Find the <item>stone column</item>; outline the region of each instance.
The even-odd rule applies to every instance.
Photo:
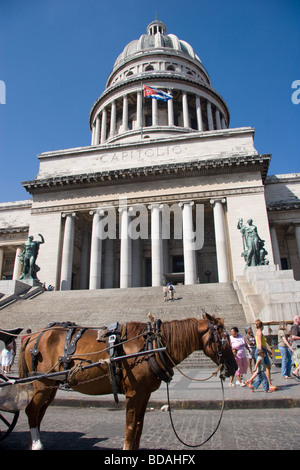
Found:
[[[220,116],[220,112],[217,108],[216,111],[216,115],[215,113],[216,119],[216,124],[217,130],[218,130],[222,129]]]
[[[173,99],[169,99],[167,102],[168,114],[168,125],[170,126],[174,126],[174,112]],[[171,92],[169,89],[169,93]]]
[[[226,202],[226,198],[222,198],[218,199],[212,199],[210,202],[213,207],[214,225],[215,231],[216,253],[217,258],[218,274],[219,282],[229,282],[230,278],[229,273],[226,237],[225,221],[224,212],[224,207],[223,207]]]
[[[158,204],[153,204],[150,206],[151,212],[151,242],[152,274],[152,286],[161,286],[163,281],[163,276],[162,267],[163,263],[162,244],[162,236],[161,223],[162,225],[161,216],[161,212]]]
[[[295,227],[295,233],[297,245],[298,255],[300,261],[300,224],[296,224]]]
[[[105,142],[106,140],[106,133],[107,117],[107,113],[106,109],[103,109],[102,114],[101,131],[101,137],[100,142],[101,144]]]
[[[96,119],[95,134],[94,142],[94,145],[99,145],[100,139],[100,116],[99,113]]]
[[[2,280],[3,267],[4,255],[4,248],[2,247],[0,247],[0,280]]]
[[[208,130],[214,130],[213,120],[212,111],[211,102],[209,101],[207,101],[207,109],[208,125]]]
[[[158,105],[157,100],[153,98],[152,101],[152,126],[157,126],[158,124]]]
[[[201,101],[199,96],[196,96],[196,111],[197,123],[197,127],[199,131],[203,131],[202,111],[201,108]]]
[[[22,270],[22,264],[20,260],[20,256],[23,251],[23,248],[19,247],[16,250],[13,273],[13,280],[19,280]]]
[[[128,98],[127,94],[123,96],[123,104],[122,121],[122,131],[125,132],[128,130]]]
[[[126,288],[131,287],[131,240],[128,229],[129,229],[130,216],[128,212],[127,207],[123,208],[122,207],[119,209],[120,215],[120,288]]]
[[[196,260],[194,246],[193,242],[194,238],[193,221],[193,202],[183,202],[182,205],[182,211],[183,233],[183,247],[184,261],[185,283],[187,285],[196,283]]]
[[[95,126],[96,125],[92,124],[92,128],[91,133],[92,133],[91,138],[91,145],[94,145],[95,141]]]
[[[274,262],[274,263],[278,265],[280,269],[282,268],[281,263],[280,254],[277,236],[276,229],[275,225],[271,225],[270,230],[271,239],[273,252]]]
[[[101,214],[98,212],[91,212],[93,215],[91,242],[90,270],[89,281],[89,289],[101,289],[101,276],[102,254],[102,237]]]
[[[71,290],[72,277],[73,257],[74,244],[75,222],[76,213],[67,213],[62,215],[65,220],[64,234],[62,254],[61,274],[60,289],[63,290]]]
[[[116,102],[114,101],[112,101],[111,106],[111,110],[110,127],[110,137],[114,136],[116,133]]]
[[[189,124],[189,116],[188,105],[187,92],[183,91],[182,95],[182,99],[183,117],[183,127],[190,127]]]
[[[143,98],[142,93],[143,92],[139,91],[137,93],[137,107],[136,111],[137,117],[137,127],[139,130],[142,126],[142,118],[143,120],[142,113],[142,100]]]

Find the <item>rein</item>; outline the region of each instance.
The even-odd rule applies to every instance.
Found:
[[[223,383],[223,379],[220,377],[222,392],[222,405],[219,418],[217,425],[214,430],[204,441],[199,444],[194,445],[184,442],[179,436],[175,428],[174,423],[172,417],[172,413],[170,404],[169,389],[169,385],[167,382],[167,392],[168,408],[170,419],[171,425],[174,433],[177,439],[184,445],[191,448],[195,448],[203,446],[206,443],[212,438],[217,431],[221,423],[222,418],[225,407],[224,387]]]
[[[185,442],[181,439],[176,430],[174,424],[172,416],[172,412],[171,408],[169,390],[169,381],[166,381],[167,387],[167,398],[169,415],[172,428],[175,435],[178,440],[184,445],[191,448],[197,448],[202,446],[210,440],[214,435],[217,431],[221,423],[225,406],[224,386],[223,383],[224,378],[220,374],[220,379],[222,391],[222,404],[218,421],[216,426],[214,430],[204,441],[199,444],[192,445]],[[192,378],[183,373],[174,362],[166,350],[165,353],[172,364],[182,375],[191,380],[196,381],[205,381],[209,379],[220,371],[223,365],[222,362],[222,352],[221,350],[222,340],[219,339],[217,330],[216,325],[214,325],[209,322],[208,327],[208,331],[210,332],[210,336],[207,342],[203,348],[204,351],[208,345],[210,345],[213,341],[217,345],[218,351],[219,366],[217,368],[210,376],[204,379],[198,379]]]

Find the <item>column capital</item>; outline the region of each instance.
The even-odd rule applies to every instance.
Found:
[[[216,198],[210,199],[210,204],[213,205],[218,202],[222,204],[225,204],[226,202],[226,197],[219,197],[221,198]]]
[[[133,213],[134,208],[132,206],[128,206],[124,205],[125,206],[121,206],[118,208],[118,212],[120,213],[127,212],[129,216],[132,211]]]
[[[103,216],[105,215],[105,209],[94,209],[96,210],[91,210],[89,211],[89,215],[94,216],[96,215]]]
[[[184,205],[188,205],[192,206],[194,205],[194,201],[190,200],[186,200],[188,201],[180,201],[178,204],[180,208],[181,206],[181,209]]]
[[[155,208],[162,209],[163,207],[164,206],[160,203],[152,203],[148,205],[148,209],[151,210]]]
[[[69,216],[73,217],[77,217],[77,216],[76,212],[66,212],[61,214],[62,218],[65,218]]]

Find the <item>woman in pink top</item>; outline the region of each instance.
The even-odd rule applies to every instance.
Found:
[[[247,345],[243,336],[239,332],[238,327],[233,327],[231,330],[231,334],[230,339],[231,347],[234,352],[238,368],[235,374],[237,382],[240,386],[245,386],[245,384],[242,379],[243,379],[243,374],[246,374],[248,366],[248,363],[245,350],[245,346],[248,350],[248,345]],[[229,386],[234,386],[233,381],[233,375],[230,379]]]

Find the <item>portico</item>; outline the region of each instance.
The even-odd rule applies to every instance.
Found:
[[[213,223],[212,210],[207,201],[188,201],[175,203],[171,205],[164,203],[145,204],[143,213],[141,218],[141,204],[137,205],[109,208],[110,213],[115,210],[116,216],[107,221],[107,212],[105,208],[89,212],[90,218],[89,223],[85,222],[84,231],[80,227],[87,214],[83,214],[79,211],[61,215],[62,233],[60,285],[61,290],[67,290],[84,286],[93,289],[117,287],[123,288],[134,287],[141,287],[146,285],[161,286],[176,274],[181,283],[192,284],[205,280],[201,259],[201,250],[209,250],[210,256],[209,262],[204,265],[212,270],[212,280],[218,281],[218,268],[213,237],[208,240],[204,248],[204,210],[206,214],[206,225],[211,224],[205,228],[213,232]],[[196,210],[202,212],[202,217],[198,217],[199,227],[195,227],[196,223]],[[84,242],[85,233],[90,233],[90,244]],[[115,238],[106,237],[105,227],[112,234]],[[78,245],[79,252],[74,258],[74,250],[76,251],[76,237]],[[178,272],[177,264],[181,261],[182,270]],[[115,229],[107,224],[116,223]],[[89,272],[84,268],[89,265]]]

